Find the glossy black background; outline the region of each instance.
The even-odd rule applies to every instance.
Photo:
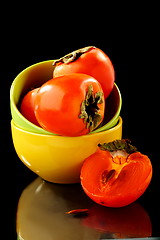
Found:
[[[34,10],[30,5],[25,12],[23,6],[15,18],[14,10],[9,22],[5,22],[1,29],[1,66],[0,74],[1,78],[0,91],[0,139],[1,169],[2,209],[5,213],[2,219],[7,237],[6,239],[16,239],[15,225],[17,204],[22,191],[36,176],[21,163],[16,154],[13,147],[10,129],[10,123],[11,117],[9,103],[9,91],[11,83],[18,73],[28,66],[41,61],[58,58],[76,49],[89,45],[93,45],[102,49],[110,58],[113,63],[116,74],[116,82],[120,88],[123,100],[121,115],[123,119],[123,137],[131,139],[141,152],[149,156],[153,164],[153,176],[151,184],[145,193],[138,201],[145,209],[151,218],[153,230],[153,236],[157,237],[160,236],[160,209],[159,205],[160,197],[160,187],[159,189],[160,178],[159,174],[160,168],[160,149],[159,142],[160,134],[159,105],[160,101],[159,80],[159,54],[158,19],[157,14],[148,6],[147,10],[141,9],[141,11],[136,9],[130,16],[130,11],[124,16],[124,20],[121,19],[121,14],[113,24],[113,20],[115,13],[112,8],[112,18],[105,13],[101,14],[101,18],[97,18],[95,14],[88,16],[84,19],[83,13],[77,15],[73,14],[63,16],[59,13],[61,21],[53,15],[55,11],[60,11],[59,7],[56,10],[49,6],[39,12],[35,6]],[[149,18],[153,12],[152,19]],[[91,11],[89,7],[87,11]]]

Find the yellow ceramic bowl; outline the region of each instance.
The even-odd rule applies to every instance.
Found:
[[[11,86],[10,93],[10,100],[11,112],[12,118],[16,124],[16,125],[25,130],[28,131],[36,133],[43,134],[58,135],[47,131],[42,128],[37,126],[29,121],[20,113],[19,108],[20,103],[23,96],[30,90],[34,88],[39,87],[45,82],[53,77],[53,73],[54,67],[52,66],[53,60],[48,60],[50,61],[46,61],[38,63],[37,63],[23,70],[14,80]],[[116,125],[119,117],[122,103],[122,100],[120,92],[117,85],[115,84],[113,89],[110,95],[107,99],[106,102],[106,108],[105,117],[102,125],[93,132],[96,132],[103,131],[112,127]]]
[[[34,133],[23,130],[21,128],[17,127],[13,120],[11,122],[12,136],[15,149],[19,157],[25,165],[38,175],[44,179],[51,182],[60,183],[74,183],[79,182],[80,170],[84,159],[91,155],[96,151],[98,143],[110,142],[116,139],[121,139],[122,135],[122,120],[120,116],[119,118],[118,124],[114,127],[108,130],[100,132],[77,137],[67,137],[51,135],[39,134]]]

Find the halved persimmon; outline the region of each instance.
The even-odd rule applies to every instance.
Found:
[[[152,174],[152,167],[150,159],[145,155],[144,155],[139,152],[138,153],[136,148],[132,146],[129,140],[117,140],[107,144],[99,144],[99,149],[93,154],[84,161],[81,171],[81,183],[84,190],[87,195],[94,201],[104,206],[113,207],[120,207],[128,205],[136,200],[144,193],[148,186],[151,180]]]

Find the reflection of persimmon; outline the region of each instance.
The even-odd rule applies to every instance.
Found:
[[[147,237],[151,236],[152,232],[152,225],[149,217],[145,210],[137,203],[135,203],[123,208],[108,208],[95,204],[91,209],[90,207],[89,213],[87,217],[82,219],[82,223],[86,226],[96,229],[100,231],[109,233],[114,234],[118,237]]]

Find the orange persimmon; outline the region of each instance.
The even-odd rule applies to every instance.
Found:
[[[81,73],[89,75],[96,79],[101,85],[104,93],[104,97],[107,98],[111,92],[113,88],[115,79],[115,73],[113,65],[110,59],[101,49],[91,46],[87,47],[85,47],[72,52],[61,58],[54,61],[53,64],[54,68],[53,75],[54,78],[57,77],[73,73]]]

